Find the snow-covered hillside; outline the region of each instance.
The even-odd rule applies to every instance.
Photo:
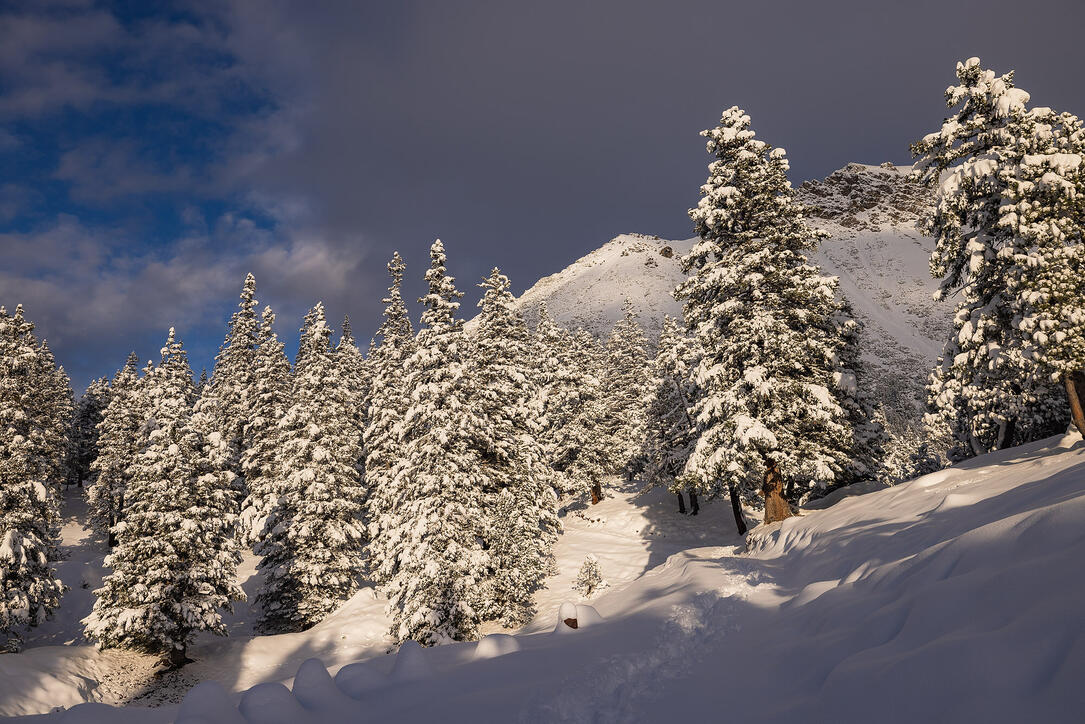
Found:
[[[254,640],[251,660],[244,655],[189,694],[181,707],[111,709],[93,704],[34,720],[71,722],[335,723],[360,720],[419,722],[527,721],[610,722],[628,721],[867,722],[966,721],[1001,722],[1077,722],[1085,710],[1085,618],[1081,614],[1085,583],[1077,573],[1085,553],[1085,445],[1077,433],[991,454],[881,492],[844,499],[833,507],[752,531],[747,551],[730,531],[724,509],[699,520],[675,515],[670,498],[623,491],[590,512],[569,511],[559,559],[564,577],[586,549],[597,549],[604,575],[613,575],[610,588],[590,602],[603,620],[581,607],[576,615],[588,625],[574,631],[559,623],[554,594],[547,598],[539,622],[515,636],[379,656],[344,669],[338,656],[297,665],[316,649],[301,635]],[[268,669],[264,683],[239,696],[238,677],[277,640],[277,660],[291,660],[297,673]],[[12,683],[12,657],[1,657],[5,709],[37,685],[29,673]],[[346,632],[362,614],[347,605],[332,620]]]
[[[927,263],[933,243],[918,231],[916,223],[931,201],[927,191],[907,178],[907,168],[850,164],[822,181],[802,184],[797,197],[811,208],[811,224],[830,233],[813,259],[828,273],[839,277],[842,292],[853,302],[857,316],[865,324],[864,352],[878,396],[889,415],[915,420],[924,398],[923,385],[948,332],[952,310],[949,304],[933,302],[931,297],[938,284],[930,276]],[[681,306],[672,298],[672,291],[684,277],[678,262],[696,240],[668,240],[636,234],[620,235],[557,273],[541,279],[519,297],[519,305],[531,323],[544,303],[558,322],[568,327],[582,327],[603,338],[621,315],[625,300],[631,301],[651,340],[657,335],[664,315],[681,316]]]

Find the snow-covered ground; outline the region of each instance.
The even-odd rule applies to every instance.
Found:
[[[512,639],[492,639],[481,647],[486,654],[514,649],[500,657],[477,657],[474,643],[384,655],[379,633],[386,623],[374,602],[356,599],[311,632],[199,647],[192,678],[211,678],[180,705],[116,710],[88,704],[37,721],[201,722],[476,721],[816,721],[820,722],[1011,721],[1079,722],[1085,712],[1085,582],[1079,574],[1085,555],[1085,445],[1076,433],[985,456],[896,487],[839,500],[834,506],[751,532],[748,551],[734,533],[726,505],[708,505],[697,518],[678,516],[673,498],[658,491],[638,496],[634,487],[616,490],[598,507],[567,511],[558,554],[560,572],[539,596],[540,616]],[[62,665],[89,678],[105,664],[80,646],[33,648],[25,653],[0,657],[3,712],[38,710],[64,686],[44,673]],[[611,586],[589,602],[604,619],[584,628],[553,633],[559,601],[578,601],[568,586],[587,552],[595,553]],[[330,678],[352,657],[366,662],[349,668],[333,683]],[[323,664],[309,663],[292,679],[309,656],[319,656]]]

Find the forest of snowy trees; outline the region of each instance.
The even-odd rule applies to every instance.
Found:
[[[914,146],[918,177],[936,190],[937,203],[926,229],[937,241],[930,269],[957,303],[955,328],[930,379],[926,440],[916,440],[911,458],[888,458],[890,436],[867,386],[861,359],[863,333],[837,283],[809,260],[819,240],[791,191],[785,152],[756,138],[748,114],[734,106],[704,135],[713,161],[691,218],[700,240],[681,262],[688,278],[674,292],[684,304],[684,320],[666,319],[658,339],[647,340],[630,304],[606,340],[557,324],[544,308],[531,330],[498,268],[482,281],[477,322],[468,332],[442,242],[433,242],[419,327],[414,330],[402,291],[406,265],[394,255],[382,325],[363,354],[346,319],[336,336],[319,302],[304,316],[296,359],[288,360],[270,308],[258,308],[255,278],[247,276],[211,375],[196,382],[178,331],[169,329],[158,359],[143,364],[133,353],[111,379],[94,380],[76,402],[67,376],[23,312],[0,309],[0,631],[9,649],[18,648],[20,632],[45,620],[65,593],[56,573],[62,485],[81,486],[109,556],[85,632],[100,645],[158,653],[178,667],[198,632],[226,633],[221,614],[244,597],[235,573],[242,549],[254,551],[264,575],[256,599],[264,632],[300,631],[321,621],[370,580],[388,597],[393,639],[430,645],[477,638],[484,621],[516,626],[533,616],[532,596],[551,572],[563,501],[600,502],[616,475],[673,491],[680,511],[696,514],[703,500],[727,499],[741,533],[748,527],[742,508],[762,510],[765,523],[785,519],[804,501],[861,480],[902,481],[932,469],[932,448],[955,461],[1085,424],[1085,240],[1085,129],[1074,115],[1028,106],[1029,95],[972,59],[958,65],[958,84],[946,92],[953,116]],[[589,560],[581,584],[592,591],[604,583]]]

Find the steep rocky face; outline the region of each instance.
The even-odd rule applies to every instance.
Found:
[[[875,230],[890,226],[911,226],[932,207],[933,199],[930,191],[907,176],[911,168],[899,168],[890,163],[874,166],[852,163],[834,172],[822,181],[806,181],[796,191],[797,200],[808,206],[811,219],[821,219],[846,229]]]

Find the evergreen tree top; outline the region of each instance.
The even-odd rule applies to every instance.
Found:
[[[429,286],[429,292],[418,300],[427,307],[422,316],[422,325],[432,330],[436,330],[448,327],[458,329],[462,327],[463,321],[454,317],[461,304],[457,301],[464,294],[455,288],[454,277],[447,274],[446,265],[447,259],[441,239],[436,239],[430,250],[431,265],[424,276]]]
[[[757,139],[750,127],[750,117],[735,105],[724,112],[717,127],[700,133],[708,139],[706,147],[716,158],[709,166],[709,178],[701,188],[702,197],[697,207],[688,211],[699,236],[710,244],[698,244],[683,261],[685,271],[718,260],[725,249],[738,245],[748,245],[756,239],[763,245],[782,245],[793,251],[812,249],[816,240],[824,235],[803,223],[803,207],[795,201],[787,173],[789,166],[784,149],[775,148]]]

